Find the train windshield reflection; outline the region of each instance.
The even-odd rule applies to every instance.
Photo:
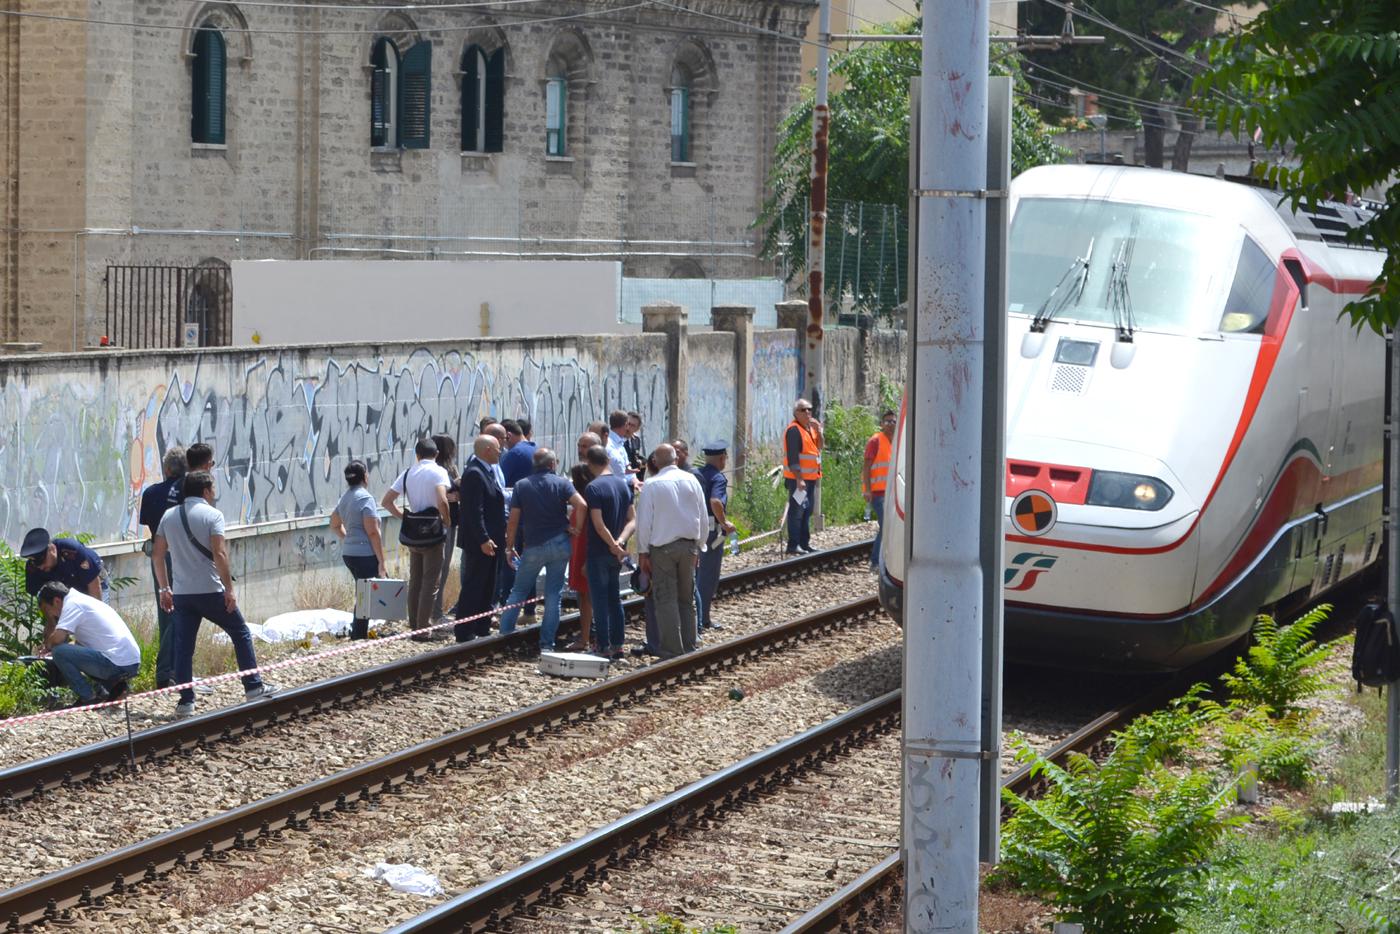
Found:
[[[1056,295],[1052,302],[1054,319],[1114,326],[1115,322],[1114,265],[1130,242],[1133,262],[1117,276],[1125,285],[1137,330],[1191,333],[1217,330],[1242,236],[1240,228],[1216,218],[1170,209],[1096,199],[1022,198],[1017,205],[1010,232],[1009,311],[1014,314],[1036,315],[1057,290],[1066,293],[1065,270],[1079,268],[1070,294]]]

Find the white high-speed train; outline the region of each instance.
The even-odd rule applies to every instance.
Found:
[[[1384,340],[1337,315],[1379,276],[1384,254],[1342,242],[1343,233],[1365,221],[1362,210],[1338,204],[1296,214],[1273,192],[1220,179],[1123,166],[1053,166],[1027,171],[1013,182],[1007,350],[1005,549],[1005,639],[1008,658],[1086,668],[1177,669],[1245,635],[1260,608],[1318,595],[1377,561],[1381,543]],[[880,595],[895,616],[901,611],[906,453],[901,416],[894,494],[887,497]]]

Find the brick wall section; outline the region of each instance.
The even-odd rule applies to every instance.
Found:
[[[800,70],[798,42],[815,0],[703,0],[690,6],[739,25],[655,6],[563,21],[533,22],[581,10],[547,1],[495,12],[418,10],[410,14],[295,8],[177,4],[156,0],[54,0],[44,5],[72,15],[164,27],[197,25],[210,16],[224,32],[228,50],[227,147],[213,150],[190,145],[190,30],[91,26],[5,18],[1,63],[21,81],[5,83],[19,111],[20,159],[2,155],[4,176],[18,182],[18,212],[5,226],[277,232],[288,238],[97,234],[80,238],[79,345],[102,334],[103,274],[108,263],[196,263],[207,259],[327,257],[331,248],[514,252],[514,237],[705,241],[699,252],[745,253],[708,242],[754,241],[751,225],[763,198],[776,126],[796,97]],[[433,43],[431,149],[373,154],[369,145],[370,33],[412,30],[394,37],[402,52],[419,38]],[[16,290],[26,333],[66,350],[74,311],[73,237],[21,238],[23,275]],[[473,41],[506,45],[505,152],[486,158],[460,154],[461,69],[464,49]],[[577,36],[586,75],[570,88],[572,163],[548,162],[544,153],[544,76],[548,53],[567,32]],[[670,166],[668,96],[671,68],[683,42],[700,46],[714,67],[707,86],[693,94],[693,174]],[[695,256],[708,275],[747,276],[768,270],[744,256]],[[627,261],[630,275],[668,276],[683,257],[656,254]],[[423,238],[502,237],[508,240],[334,240],[347,233]],[[660,254],[692,252],[684,247],[642,246],[632,250]],[[566,254],[590,248],[566,243],[543,248]],[[791,39],[762,35],[745,26],[776,30]]]

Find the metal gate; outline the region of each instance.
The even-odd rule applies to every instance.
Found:
[[[106,334],[113,345],[132,349],[226,346],[231,344],[232,285],[230,268],[222,262],[211,261],[196,266],[134,265],[108,265],[104,279],[106,295]]]

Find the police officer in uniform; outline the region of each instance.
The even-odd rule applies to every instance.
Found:
[[[46,582],[60,581],[70,588],[97,599],[106,600],[110,590],[107,574],[100,557],[92,550],[76,540],[67,538],[52,538],[45,528],[34,528],[25,533],[19,554],[26,559],[26,592],[35,597]]]
[[[724,470],[727,465],[727,441],[718,439],[705,444],[702,448],[706,464],[697,471],[709,513],[709,527],[705,550],[700,556],[696,575],[698,592],[699,624],[701,631],[708,629],[719,630],[724,627],[711,621],[711,611],[720,577],[726,536],[735,531],[735,526],[727,520],[726,512],[728,495],[727,480]]]

